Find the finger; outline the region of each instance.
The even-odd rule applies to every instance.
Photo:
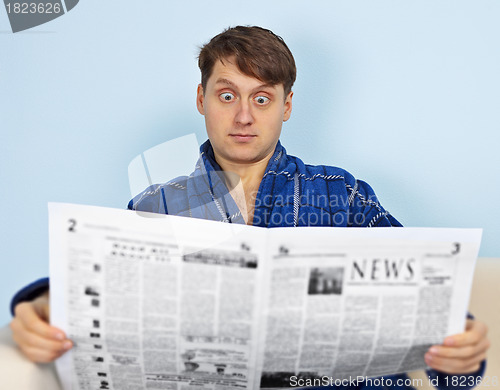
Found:
[[[462,346],[477,344],[481,339],[485,337],[488,331],[486,324],[476,320],[468,320],[467,325],[467,330],[463,333],[447,337],[443,342],[443,345],[453,347],[464,347]]]
[[[449,362],[438,362],[426,361],[427,365],[432,368],[443,373],[456,375],[458,374],[462,375],[474,373],[478,371],[480,367],[481,362],[485,359],[485,357],[478,362],[474,361],[462,362],[454,362],[450,364]]]
[[[17,344],[22,348],[29,348],[42,349],[58,353],[66,351],[72,347],[72,343],[70,340],[58,341],[46,338],[34,333],[30,332],[25,329],[21,329],[17,330],[16,324],[12,324],[11,328],[14,330],[12,337]]]
[[[40,341],[40,336],[33,334],[29,334],[24,328],[18,329],[19,325],[19,321],[12,321],[11,327],[13,331],[12,337],[26,357],[33,362],[42,363],[50,362],[54,360],[73,346],[72,342],[68,340],[61,342],[48,340],[42,338]]]
[[[447,358],[469,358],[473,356],[477,355],[481,353],[485,353],[489,348],[491,343],[488,338],[484,337],[477,344],[473,345],[467,345],[463,347],[449,347],[436,345],[431,347],[428,352],[434,356],[438,357]]]
[[[30,361],[38,363],[49,363],[53,361],[62,355],[66,351],[50,351],[33,347],[26,347],[21,349],[24,354]]]
[[[15,318],[19,320],[24,328],[32,332],[44,337],[62,341],[66,338],[65,334],[59,329],[51,326],[46,322],[41,319],[36,313],[33,306],[31,302],[24,302],[19,304],[15,308]]]
[[[425,360],[428,366],[436,370],[449,374],[467,374],[476,372],[479,368],[482,361],[486,359],[486,353],[482,353],[467,359],[454,359],[438,357],[427,354],[425,356]]]

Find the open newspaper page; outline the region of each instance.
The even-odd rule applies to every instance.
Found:
[[[358,229],[297,228],[295,229],[270,229],[265,290],[263,294],[265,305],[260,335],[259,374],[262,388],[296,387],[355,384],[367,378],[416,370],[425,368],[424,354],[431,345],[440,344],[447,335],[459,333],[464,330],[473,272],[481,235],[481,230],[399,228]]]
[[[445,336],[463,331],[474,266],[480,239],[480,230],[388,228],[367,229],[339,228],[301,228],[267,229],[188,218],[77,205],[49,204],[51,300],[51,320],[54,325],[63,328],[76,346],[56,362],[64,390],[110,389],[121,390],[162,389],[174,390],[209,389],[225,390],[315,386],[319,384],[340,384],[334,380],[382,375],[424,368],[423,355],[430,345],[441,342]],[[308,382],[327,376],[328,382]]]
[[[58,371],[65,390],[110,389],[124,390],[157,389],[251,389],[257,387],[253,382],[256,358],[258,309],[262,306],[258,300],[257,277],[265,240],[266,229],[253,229],[251,234],[247,234],[249,227],[186,218],[76,205],[50,204],[51,303],[53,324],[64,329],[75,344],[73,350],[57,361]]]

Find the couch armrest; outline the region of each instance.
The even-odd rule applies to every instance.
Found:
[[[2,326],[0,330],[0,388],[4,389],[27,390],[61,390],[61,388],[53,364],[35,364],[26,359],[17,347],[12,338],[11,331],[8,326]]]

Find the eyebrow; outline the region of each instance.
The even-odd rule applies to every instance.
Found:
[[[238,87],[236,84],[229,80],[225,78],[218,78],[215,84],[223,84],[228,85],[234,88],[234,89],[238,89]],[[270,84],[266,83],[260,85],[255,88],[252,89],[255,90],[256,90],[264,88],[273,88],[274,86]]]

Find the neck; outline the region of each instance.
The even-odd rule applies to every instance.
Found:
[[[243,164],[239,164],[225,160],[219,156],[215,154],[216,161],[224,172],[225,179],[231,195],[242,213],[246,223],[250,225],[253,223],[253,216],[255,205],[255,201],[259,187],[267,166],[269,160],[273,154],[272,153],[256,163]]]
[[[230,189],[237,187],[240,183],[241,184],[245,193],[249,195],[258,190],[261,181],[266,169],[269,160],[274,152],[274,150],[270,155],[259,161],[254,163],[243,164],[226,161],[219,156],[215,155],[215,159],[225,173],[226,182]]]

